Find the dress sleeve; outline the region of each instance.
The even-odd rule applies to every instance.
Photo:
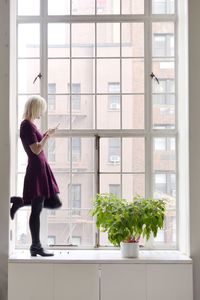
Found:
[[[21,128],[20,133],[20,137],[29,145],[33,144],[38,142],[38,141],[35,129],[34,128],[31,124],[27,123],[25,123]]]

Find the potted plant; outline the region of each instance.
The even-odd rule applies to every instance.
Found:
[[[115,246],[121,246],[122,256],[125,257],[138,257],[139,242],[141,236],[148,240],[152,233],[155,238],[159,229],[163,228],[164,218],[166,206],[166,202],[162,199],[144,198],[139,195],[133,198],[133,202],[129,202],[112,194],[97,194],[94,200],[93,207],[91,211],[92,216],[96,216],[96,224],[99,229],[104,232],[107,232],[109,241]]]

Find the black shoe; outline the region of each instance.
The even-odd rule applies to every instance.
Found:
[[[36,257],[38,255],[45,257],[55,256],[53,255],[55,254],[51,253],[45,252],[43,248],[41,246],[39,247],[31,246],[30,249],[30,253],[32,257]]]
[[[10,200],[11,203],[13,203],[11,208],[10,211],[10,216],[13,221],[15,214],[19,208],[21,208],[23,206],[23,202],[22,198],[18,197],[11,197]]]

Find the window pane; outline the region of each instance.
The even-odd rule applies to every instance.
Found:
[[[61,138],[55,137],[54,140],[54,150],[53,148],[54,161],[49,160],[50,165],[54,172],[56,171],[56,172],[60,171],[61,172],[69,172],[70,166],[70,162],[68,158],[70,157],[69,150],[70,150],[69,145],[69,138]],[[50,148],[51,144],[48,144],[49,150],[48,152],[50,153],[51,149]]]
[[[144,172],[145,170],[145,143],[144,138],[123,138],[122,141],[122,168],[123,172]]]
[[[109,184],[109,193],[113,194],[118,197],[121,197],[121,188],[120,184]]]
[[[30,15],[39,15],[40,13],[40,0],[18,0],[18,15],[22,15],[21,16],[25,15],[29,16]]]
[[[120,55],[120,24],[118,23],[101,23],[97,24],[97,56],[100,57],[119,57]]]
[[[97,6],[97,14],[119,14],[120,12],[120,0],[114,0],[116,1],[108,0],[96,0]]]
[[[109,193],[110,191],[110,187],[111,185],[120,186],[120,175],[116,174],[101,174],[100,177],[100,193]]]
[[[173,137],[162,137],[164,138],[158,137],[160,138],[154,138],[154,160],[153,164],[154,168],[154,171],[166,171],[171,172],[176,170],[176,161],[175,142],[175,138]]]
[[[100,171],[103,172],[112,172],[112,173],[121,171],[120,170],[121,156],[121,151],[120,138],[101,138],[100,143]]]
[[[94,113],[95,107],[94,96],[92,95],[73,95],[71,96],[72,106],[72,128],[75,129],[94,129],[95,124],[94,119]]]
[[[155,14],[173,14],[175,11],[175,0],[152,0],[152,13]]]
[[[125,129],[144,129],[144,95],[122,95],[122,128]]]
[[[122,26],[122,56],[125,57],[143,57],[144,55],[144,27],[143,23],[123,23]]]
[[[70,74],[69,69],[69,60],[61,59],[49,59],[48,62],[48,83],[55,83],[56,85],[56,92],[59,93],[67,93],[68,91],[68,87],[67,83],[70,82],[69,78]]]
[[[51,15],[68,15],[70,12],[70,0],[61,0],[57,1],[53,0],[48,0],[48,14]]]
[[[87,15],[94,14],[95,12],[95,0],[84,0],[86,1],[78,0],[73,0],[72,3],[72,14],[75,15],[81,15],[85,14]]]
[[[97,128],[100,129],[119,129],[120,127],[120,96],[118,95],[103,95],[101,96],[97,96],[97,114],[98,112],[97,119]]]
[[[142,58],[141,60],[137,59],[122,59],[122,92],[125,93],[144,93],[144,61]]]
[[[144,14],[144,0],[125,0],[121,1],[122,3],[122,14]]]
[[[95,42],[95,35],[94,37],[95,29],[94,24],[89,24],[86,23],[82,24],[72,24],[72,45],[71,43],[72,49],[72,57],[94,57],[95,55],[95,50],[94,46]]]
[[[49,128],[53,128],[56,127],[57,124],[60,123],[59,128],[60,129],[69,129],[70,125],[70,117],[69,112],[70,114],[69,103],[69,97],[68,95],[64,95],[62,96],[53,94],[49,94],[48,97],[48,126]]]
[[[33,85],[33,82],[36,77],[40,72],[40,70],[39,59],[19,59],[18,62],[18,93],[22,93],[27,94],[27,93],[34,94],[38,94],[40,91],[40,80],[39,77]]]
[[[72,62],[72,82],[75,83],[80,83],[81,85],[81,93],[90,93],[90,94],[94,92],[95,81],[94,78],[94,70],[95,66],[94,61],[93,59],[73,59]]]
[[[108,89],[108,83],[111,82],[120,82],[120,61],[117,59],[98,59],[97,62],[97,92],[100,93],[107,93]],[[106,73],[105,71],[106,69]]]
[[[176,246],[176,213],[175,209],[171,209],[170,208],[166,210],[164,225],[164,229],[158,231],[158,234],[154,241],[154,246],[157,246],[158,244],[158,247],[163,245],[168,248],[175,248]]]
[[[69,26],[68,24],[60,23],[51,23],[49,24],[48,25],[48,56],[51,57],[69,57],[70,53],[70,44],[69,39],[70,41],[69,30]]]
[[[40,55],[40,25],[38,24],[19,24],[18,27],[18,57],[39,57]]]
[[[20,172],[25,172],[26,170],[28,159],[26,154],[23,148],[23,146],[21,142],[21,140],[22,139],[18,138],[18,159],[17,163],[18,163],[17,171]]]
[[[94,143],[95,141],[93,137],[91,138],[73,137],[71,141],[72,164],[72,171],[77,172],[93,172],[94,170],[94,148],[95,150]]]
[[[152,41],[153,45],[152,46],[153,56],[156,57],[173,57],[174,55],[174,23],[168,22],[170,23],[165,23],[161,22],[163,23],[153,23],[152,28]]]
[[[126,199],[131,202],[132,200],[133,202],[133,197],[137,195],[145,196],[145,175],[143,174],[124,174],[122,177],[122,197]]]

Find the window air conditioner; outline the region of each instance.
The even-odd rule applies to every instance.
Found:
[[[110,156],[110,161],[113,163],[119,163],[120,161],[120,156],[118,155],[114,155]]]

